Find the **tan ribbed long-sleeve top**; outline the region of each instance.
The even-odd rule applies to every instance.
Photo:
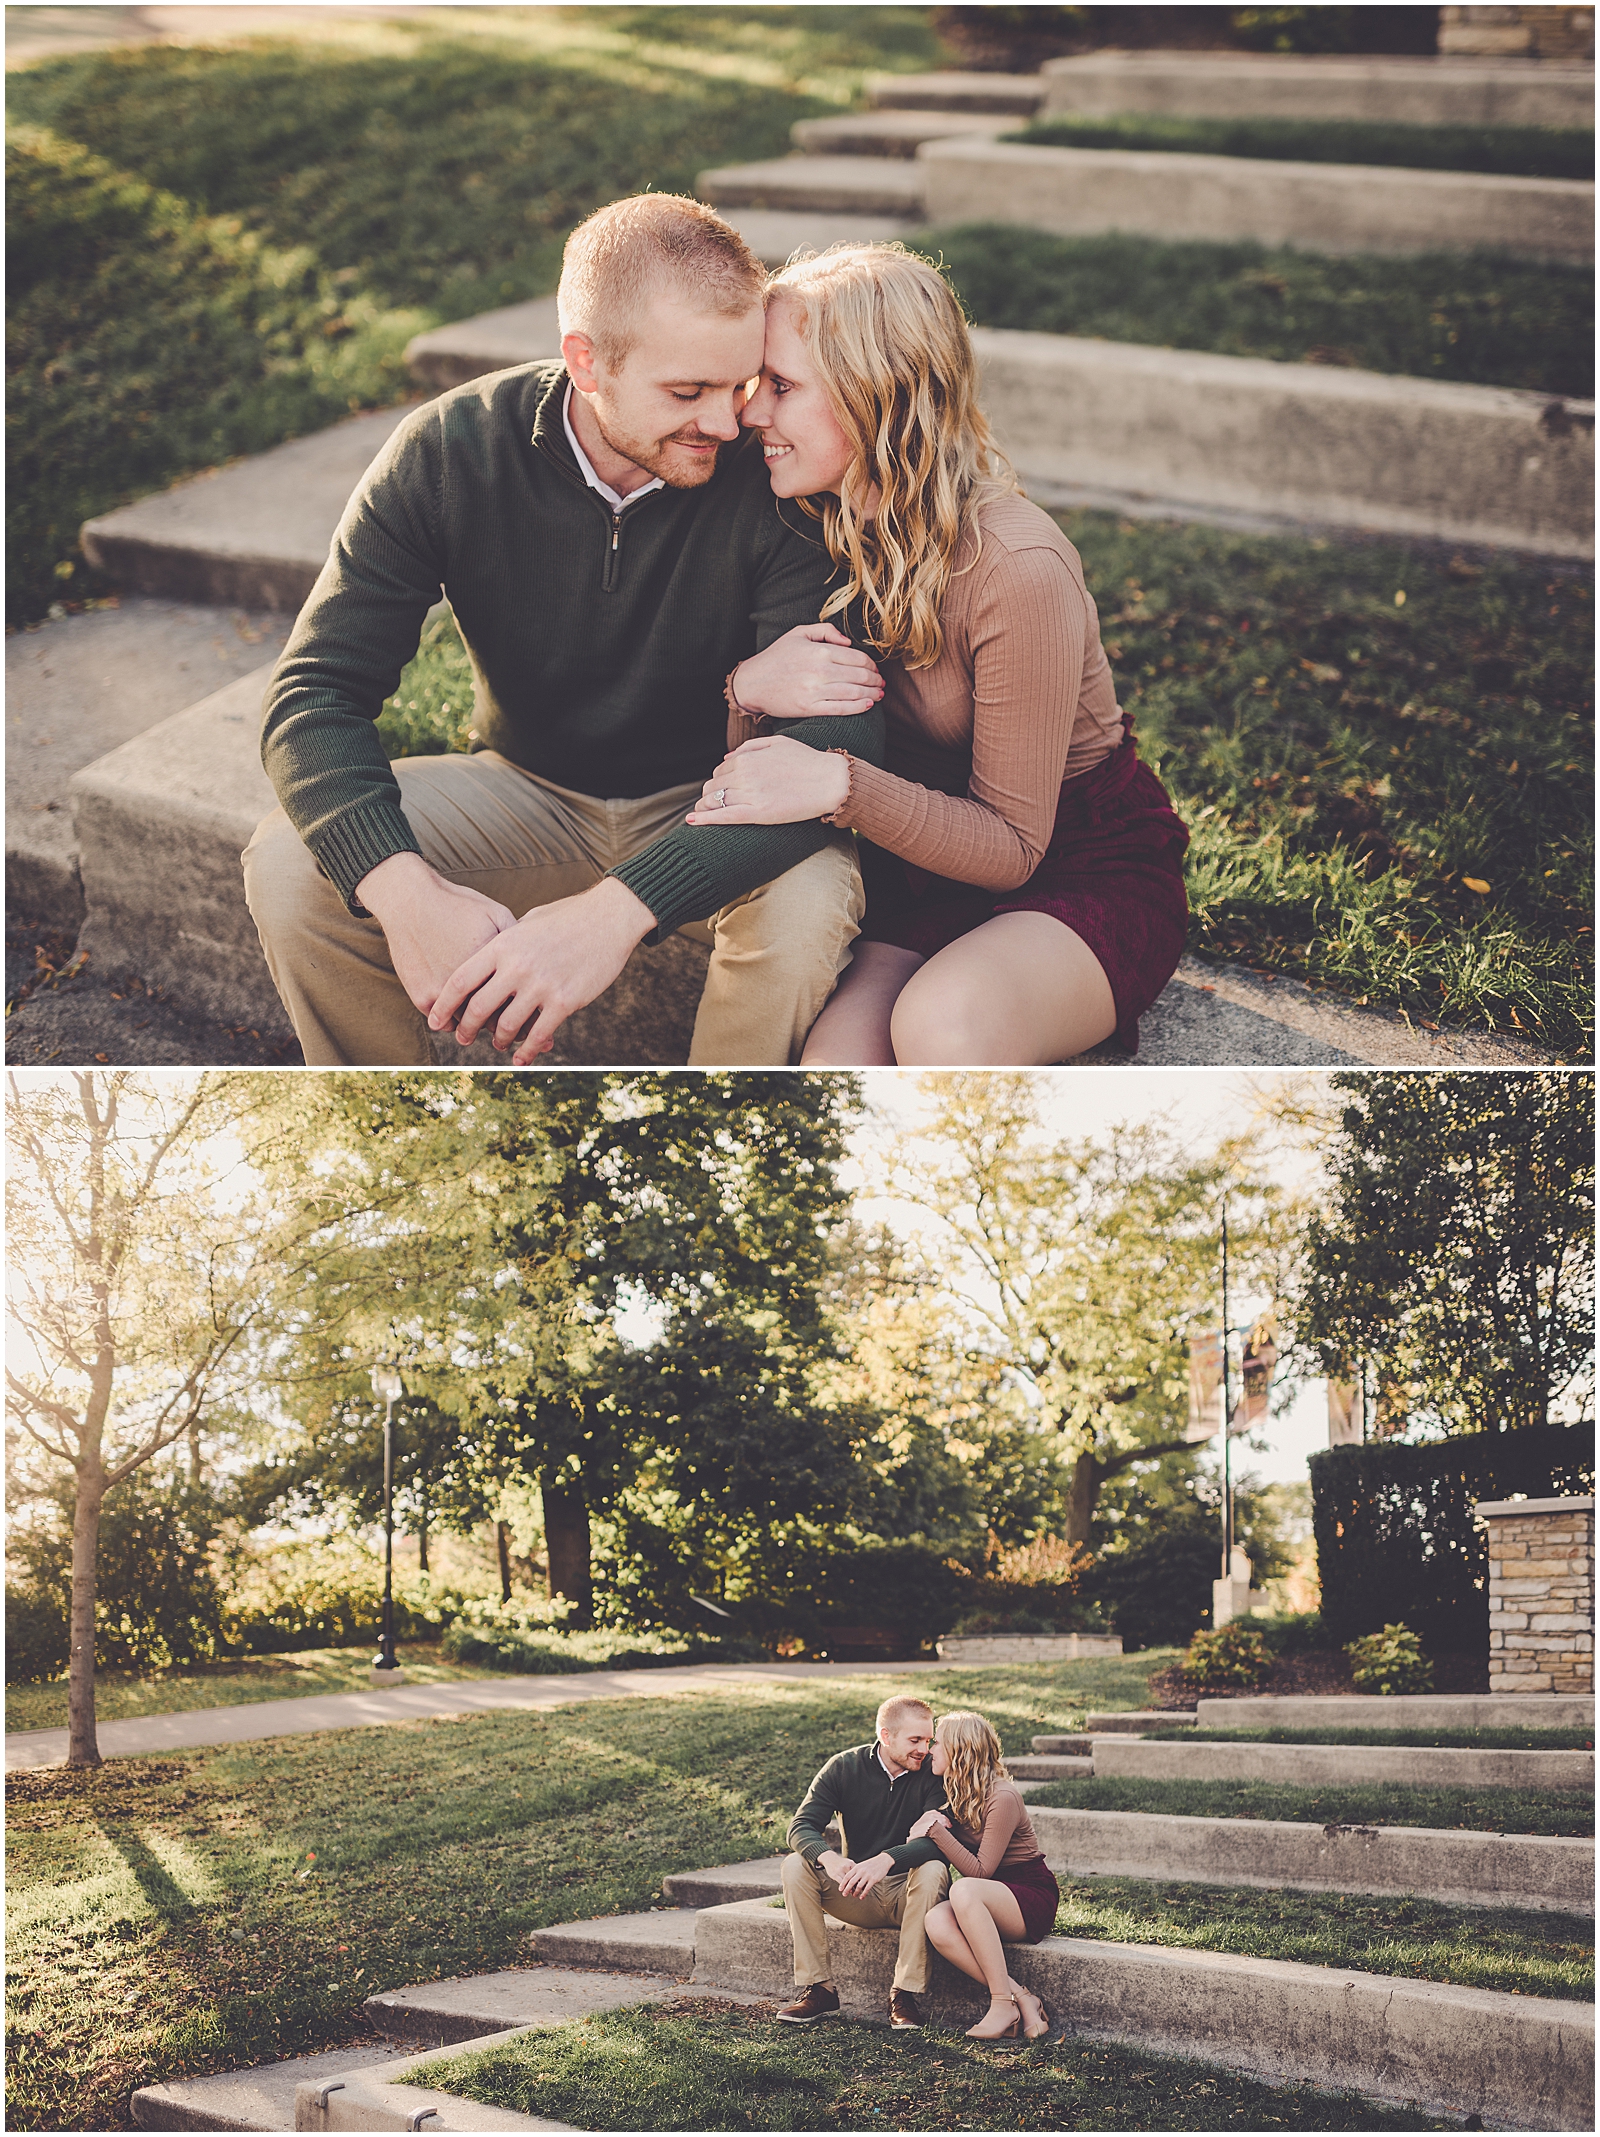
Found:
[[[936,1826],[929,1835],[948,1862],[966,1876],[991,1878],[999,1867],[1031,1860],[1042,1854],[1021,1794],[1010,1781],[995,1781],[986,1797],[982,1827],[976,1851],[964,1845],[956,1830]]]
[[[1012,494],[985,503],[977,512],[978,543],[966,536],[941,609],[943,645],[939,661],[919,672],[881,661],[888,744],[883,768],[855,761],[850,797],[834,820],[932,875],[1001,892],[1017,888],[1031,876],[1048,846],[1063,781],[1097,766],[1122,740],[1122,716],[1078,552],[1046,513]],[[734,714],[729,727],[730,748],[756,734],[759,723]]]

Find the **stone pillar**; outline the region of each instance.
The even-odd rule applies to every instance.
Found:
[[[1591,1496],[1478,1502],[1475,1511],[1488,1530],[1489,1578],[1489,1688],[1491,1692],[1593,1694],[1594,1572],[1594,1501]]]
[[[1230,1577],[1213,1581],[1213,1629],[1217,1629],[1236,1618],[1249,1616],[1269,1602],[1265,1592],[1251,1586],[1251,1564],[1246,1553],[1236,1545],[1231,1556]]]

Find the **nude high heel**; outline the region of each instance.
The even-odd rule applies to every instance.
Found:
[[[981,2019],[977,2027],[966,2029],[966,2037],[981,2041],[997,2041],[1019,2037],[1021,2029],[1021,2008],[1015,1997],[1008,1994],[991,1998],[991,2005],[1004,2002],[1012,2003],[1016,2014],[1008,2026],[995,2033],[989,2033],[978,2030],[985,2022]]]

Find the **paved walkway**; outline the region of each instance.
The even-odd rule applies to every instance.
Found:
[[[408,1684],[390,1688],[266,1701],[98,1723],[97,1740],[102,1757],[142,1755],[305,1733],[503,1710],[542,1710],[599,1699],[667,1697],[761,1682],[927,1673],[962,1665],[921,1663],[702,1665],[557,1676],[522,1676],[431,1685]],[[67,1728],[6,1734],[5,1771],[35,1769],[65,1763],[68,1744]]]

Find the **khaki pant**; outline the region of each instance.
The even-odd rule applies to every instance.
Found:
[[[785,1856],[782,1868],[783,1892],[793,1940],[795,1982],[802,1987],[831,1979],[825,1916],[865,1928],[897,1927],[900,1938],[892,1987],[920,1995],[928,1993],[930,1950],[924,1929],[928,1912],[945,1897],[950,1874],[943,1863],[927,1863],[883,1879],[862,1897],[844,1896],[833,1879],[796,1852]]]
[[[638,799],[601,799],[564,789],[524,771],[494,751],[395,762],[404,811],[426,858],[443,876],[502,902],[516,914],[583,891],[681,820],[701,790],[687,785]],[[763,1066],[792,1064],[849,958],[865,905],[853,839],[839,831],[817,854],[682,933],[712,946],[712,958],[695,1026],[690,1063],[702,1066]],[[352,915],[280,808],[261,822],[243,856],[246,894],[271,975],[310,1065],[428,1065],[434,1059],[428,1027],[394,974],[380,924]]]

